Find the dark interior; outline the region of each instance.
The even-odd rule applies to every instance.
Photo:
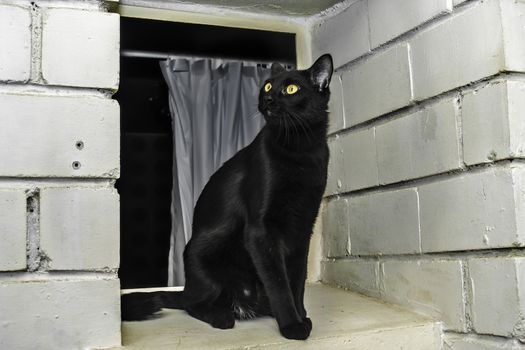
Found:
[[[122,288],[166,286],[171,224],[171,200],[173,155],[171,121],[168,102],[168,90],[159,67],[159,59],[121,57],[120,88],[114,98],[118,100],[121,108],[121,176],[116,185],[120,194],[121,208],[121,258],[119,274]],[[295,64],[295,35],[293,34],[148,20],[121,17],[121,50],[138,50],[207,57],[233,58],[247,60],[276,61]]]

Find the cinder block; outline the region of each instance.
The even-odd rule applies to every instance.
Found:
[[[0,158],[2,162],[0,169],[0,176],[23,177],[97,177],[116,178],[119,174],[120,123],[118,103],[114,100],[93,97],[51,96],[32,94],[0,94]]]
[[[520,165],[511,168],[511,173],[513,185],[516,225],[517,238],[514,247],[525,246],[525,178],[525,169]]]
[[[342,75],[346,127],[353,126],[408,105],[412,99],[411,88],[408,45],[403,43],[376,55],[352,67]]]
[[[382,124],[376,128],[376,135],[379,175],[379,183],[386,184],[426,176],[460,168],[458,133],[456,127],[456,121],[454,101],[449,99],[410,115]]]
[[[349,198],[349,209],[350,231],[351,251],[352,255],[383,254],[404,254],[420,252],[419,224],[418,211],[418,195],[414,188],[392,191]]]
[[[381,262],[382,272],[381,280],[383,289],[383,297],[388,301],[406,306],[416,311],[423,312],[443,321],[446,329],[462,332],[466,330],[465,302],[463,294],[463,284],[462,265],[461,261],[443,260],[436,260],[420,261],[408,260],[406,261],[387,261]]]
[[[492,337],[485,335],[482,337],[475,335],[465,335],[445,334],[443,341],[443,350],[516,350],[523,349],[521,345],[510,339],[505,339],[498,337]]]
[[[114,188],[46,188],[40,192],[40,241],[41,251],[50,258],[49,268],[57,270],[84,270],[114,268],[119,267],[119,196]]]
[[[375,260],[351,259],[339,259],[331,261],[321,261],[321,281],[324,283],[335,285],[346,288],[375,297],[379,297],[379,281],[378,277],[379,269],[379,262]]]
[[[453,0],[453,6],[456,6],[468,0]]]
[[[377,159],[375,141],[375,130],[371,128],[369,129],[350,133],[343,135],[336,135],[334,139],[329,140],[330,160],[328,171],[328,178],[326,191],[326,195],[341,193],[378,185],[378,180]]]
[[[516,157],[523,158],[525,155],[525,122],[523,119],[523,114],[525,110],[525,82],[517,81],[508,81],[507,84],[508,112],[510,135],[510,150],[509,157]]]
[[[0,271],[22,270],[26,269],[26,196],[24,190],[20,190],[0,189]]]
[[[31,50],[31,15],[28,8],[0,5],[0,81],[18,81],[23,82],[28,80],[30,76]]]
[[[522,58],[525,57],[525,2],[512,0],[500,0],[501,17],[503,32],[504,51],[505,61],[505,69],[509,71],[514,71],[525,72],[525,60]]]
[[[350,255],[349,225],[348,210],[348,203],[347,199],[341,198],[336,198],[328,201],[323,212],[323,231],[322,235],[323,247],[323,255],[327,257],[340,257]]]
[[[491,84],[481,89],[472,92],[465,95],[462,104],[462,125],[465,163],[469,165],[488,162],[508,157],[510,150],[510,135],[508,115],[507,84],[503,82],[495,84]]]
[[[82,281],[78,280],[62,280],[58,281],[50,280],[18,281],[0,282],[0,312],[2,323],[0,330],[0,349],[86,349],[116,347],[120,345],[120,287],[118,279],[95,279]]]
[[[473,327],[477,333],[498,335],[506,337],[517,337],[525,340],[525,321],[523,317],[525,313],[525,282],[522,278],[525,274],[525,257],[517,257],[502,258],[497,257],[470,259],[468,263],[470,278],[472,285],[472,315]]]
[[[371,128],[361,131],[348,133],[340,136],[340,141],[343,152],[343,159],[342,190],[346,192],[369,187],[375,186],[379,184],[378,175],[377,157],[375,141],[375,129]]]
[[[523,230],[519,229],[523,219],[516,217],[515,191],[519,201],[523,203],[522,184],[514,185],[514,177],[523,173],[523,169],[517,169],[512,172],[510,168],[490,168],[480,173],[468,174],[429,184],[422,185],[418,188],[420,203],[421,237],[423,252],[433,252],[497,248],[521,246],[525,243]]]
[[[370,26],[370,35],[371,47],[374,48],[414,28],[435,17],[452,10],[450,1],[444,0],[432,0],[423,2],[419,0],[368,0],[368,7]]]
[[[336,194],[342,192],[342,186],[344,178],[344,156],[339,135],[336,135],[335,137],[328,140],[328,144],[330,155],[328,167],[328,175],[326,187],[325,191],[325,195],[331,195]]]
[[[342,92],[342,83],[340,75],[334,74],[331,81],[330,86],[330,99],[328,107],[329,113],[329,125],[328,132],[329,134],[334,133],[344,128],[344,112]]]
[[[119,82],[119,18],[118,14],[70,9],[45,9],[43,13],[42,54],[42,73],[46,84],[70,86],[105,88],[116,90]]]
[[[455,15],[426,30],[410,40],[412,73],[414,89],[414,99],[421,100],[486,77],[494,74],[504,69],[503,41],[498,0],[487,0],[476,4],[466,10]]]
[[[333,57],[335,67],[338,67],[370,51],[367,9],[366,1],[362,0],[354,3],[337,15],[321,19],[319,22],[313,24],[311,36],[312,36],[312,55],[314,60],[321,55],[325,53],[331,53]]]
[[[469,165],[489,162],[502,159],[524,157],[525,135],[525,122],[521,116],[525,108],[525,83],[517,81],[504,81],[491,84],[465,95],[462,104],[462,122],[464,153],[464,162]]]

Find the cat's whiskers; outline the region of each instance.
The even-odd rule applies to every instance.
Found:
[[[279,119],[283,121],[282,122],[284,126],[282,127],[284,134],[284,143],[287,144],[288,142],[288,131],[286,119],[282,118]]]
[[[311,140],[310,136],[312,136],[310,127],[308,125],[302,118],[292,112],[290,112],[289,115],[295,120],[296,120],[300,127],[303,129],[304,133],[308,140],[308,142],[311,142]]]
[[[297,114],[296,117],[300,119],[303,124],[307,129],[311,136],[312,135],[313,137],[312,128],[311,130],[311,125],[310,125],[307,123],[306,122],[303,118],[300,118]]]
[[[290,112],[288,114],[290,118],[294,120],[294,124],[296,124],[300,126],[303,130],[304,132],[305,130],[303,126],[299,117],[294,114]],[[298,135],[299,134],[299,130],[297,130]]]
[[[292,120],[290,122],[294,129],[297,137],[296,138],[300,136],[300,131],[296,123]]]
[[[282,132],[282,121],[283,120],[279,119],[279,132],[277,138],[277,140],[279,140]]]
[[[284,122],[285,126],[285,136],[286,134],[285,143],[288,144],[289,144],[291,137],[290,132],[291,134],[291,130],[289,130],[289,120],[286,118],[282,118]]]
[[[304,131],[305,135],[308,140],[308,142],[312,142],[313,136],[312,130],[310,126],[304,120],[297,116],[295,117],[299,119],[300,124]]]
[[[293,127],[293,130],[290,130],[290,133],[292,133],[292,131],[296,131],[294,132],[298,135],[299,133],[297,128],[294,122],[292,122],[294,121],[287,118],[290,126]],[[288,116],[291,117],[291,114],[288,113]],[[291,119],[293,119],[292,117]]]

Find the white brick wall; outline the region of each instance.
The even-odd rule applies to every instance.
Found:
[[[329,123],[328,134],[332,133],[344,128],[344,112],[342,92],[342,83],[340,75],[334,74],[332,77],[329,89],[330,89],[330,99],[328,107],[329,113]]]
[[[453,6],[457,6],[461,4],[466,1],[468,0],[453,0]]]
[[[469,93],[464,96],[462,112],[462,117],[464,160],[468,165],[490,162],[502,159],[524,157],[525,124],[522,120],[522,115],[525,108],[525,83],[518,81],[499,81]]]
[[[0,81],[27,81],[30,75],[31,49],[31,15],[29,9],[24,7],[0,5]]]
[[[490,258],[469,259],[468,264],[472,289],[472,317],[473,325],[475,332],[509,337],[514,336],[525,341],[525,282],[523,278],[525,274],[525,257]]]
[[[339,257],[349,255],[351,250],[349,236],[349,223],[347,219],[348,215],[348,200],[346,199],[335,198],[335,199],[328,201],[323,211],[323,252],[325,257]]]
[[[508,81],[507,86],[508,119],[510,132],[509,149],[510,147],[509,158],[522,158],[525,154],[524,150],[525,148],[525,123],[523,123],[523,112],[525,109],[525,83],[520,81]]]
[[[88,349],[120,346],[120,286],[116,271],[119,261],[119,198],[113,182],[119,175],[120,116],[118,103],[109,97],[117,89],[119,77],[119,15],[105,12],[105,4],[94,1],[34,1],[0,0],[0,326],[0,349]]]
[[[415,100],[421,100],[494,74],[504,68],[504,57],[502,47],[501,19],[497,0],[489,0],[482,2],[478,2],[472,7],[439,23],[417,35],[410,41],[412,70],[414,86],[414,96]]]
[[[345,288],[349,288],[372,296],[379,297],[380,293],[379,286],[379,262],[372,260],[363,260],[357,259],[347,260],[337,259],[339,260],[327,261],[323,261],[321,267],[321,275],[322,273],[324,283],[335,284]]]
[[[32,94],[26,92],[22,93],[6,94],[0,93],[0,158],[2,162],[0,169],[0,176],[12,176],[37,177],[41,176],[76,177],[118,177],[120,167],[119,162],[120,143],[119,128],[120,120],[118,103],[114,100],[95,97]],[[80,168],[74,167],[73,162],[79,162]],[[81,146],[76,144],[82,142]]]
[[[522,1],[500,0],[500,3],[502,22],[505,63],[506,70],[525,72],[525,61],[523,58],[525,54],[525,3]]]
[[[117,268],[119,264],[119,198],[115,188],[48,188],[42,190],[40,194],[40,244],[41,250],[50,260],[48,269],[59,270],[85,270]]]
[[[353,255],[382,254],[399,254],[420,252],[419,236],[418,197],[415,189],[407,189],[395,191],[349,198],[350,239]]]
[[[339,175],[342,185],[340,190],[346,192],[378,185],[378,174],[377,159],[375,143],[375,131],[374,128],[350,133],[341,136],[340,140],[340,144],[343,151],[343,173]]]
[[[373,128],[365,130],[352,132],[346,134],[337,136],[329,140],[330,157],[327,186],[325,191],[327,195],[350,191],[375,186],[379,184],[378,175],[376,150],[375,143],[375,130]]]
[[[419,186],[421,225],[421,231],[422,251],[427,252],[434,252],[456,250],[482,249],[521,246],[525,244],[524,232],[518,229],[517,203],[514,197],[515,190],[520,194],[519,202],[523,200],[521,183],[519,188],[515,187],[513,178],[524,170],[504,168],[484,171],[480,173],[463,175],[447,180]]]
[[[328,144],[330,155],[328,167],[328,177],[325,192],[326,195],[329,195],[341,192],[343,178],[344,176],[344,157],[343,150],[341,144],[340,138],[337,134],[336,137],[328,140]]]
[[[379,182],[385,184],[430,175],[460,168],[459,145],[457,133],[454,100],[448,99],[421,111],[379,126],[378,125],[376,133],[379,174]]]
[[[14,280],[0,281],[0,312],[2,323],[0,330],[0,349],[79,349],[92,348],[95,341],[97,348],[113,347],[120,344],[120,306],[119,293],[120,287],[118,279],[95,279],[91,278],[83,280],[77,277],[62,280],[30,279],[17,284]]]
[[[69,9],[49,9],[44,11],[43,16],[42,51],[42,72],[43,78],[48,84],[70,86],[108,88],[116,90],[118,86],[119,76],[119,16],[115,14]]]
[[[26,270],[26,196],[24,190],[0,189],[0,271],[22,270]]]
[[[408,57],[408,45],[401,44],[353,66],[349,70],[344,72],[342,78],[346,126],[352,126],[397,109],[407,105],[411,99],[411,87]]]
[[[525,245],[524,231],[525,223],[524,211],[525,207],[525,169],[521,167],[510,167],[506,166],[457,176],[452,178],[420,185],[416,187],[397,190],[382,191],[377,193],[338,198],[329,201],[324,215],[323,226],[324,245],[330,252],[328,256],[344,256],[349,245],[352,255],[385,254],[404,254],[424,252],[436,252],[498,248],[511,248]],[[349,231],[350,243],[345,241]]]
[[[368,0],[368,9],[370,21],[370,35],[371,47],[374,48],[398,36],[439,15],[451,10],[451,5],[449,0],[428,0],[424,1],[418,0]]]
[[[463,291],[463,282],[462,265],[460,261],[447,260],[417,261],[408,260],[406,261],[386,261],[381,263],[382,279],[381,277],[384,298],[388,301],[408,306],[419,311],[427,313],[444,321],[446,329],[462,332],[466,330],[465,303]]]
[[[340,13],[325,20],[322,20],[315,24],[312,31],[312,57],[316,58],[327,52],[331,52],[333,57],[334,65],[337,67],[358,57],[364,54],[370,50],[368,30],[367,2],[363,0],[353,2],[350,6]]]
[[[325,49],[338,57],[349,57],[346,62],[338,62],[337,75],[341,75],[343,101],[334,100],[330,109],[344,108],[344,123],[334,123],[330,129],[332,158],[326,194],[339,202],[348,201],[346,222],[332,206],[323,216],[325,259],[322,263],[321,281],[357,290],[433,316],[443,321],[446,329],[444,348],[448,350],[517,349],[524,346],[517,340],[523,338],[523,292],[521,264],[525,243],[525,167],[522,162],[525,136],[525,86],[523,75],[525,66],[525,2],[510,0],[430,0],[426,1],[398,0],[362,0],[366,2],[370,51],[358,53],[343,45],[332,45],[326,32],[321,44],[318,36],[312,34],[312,47]],[[337,30],[349,30],[349,24],[327,12],[318,21],[331,24]],[[342,254],[339,239],[346,236],[348,229],[350,240],[350,255]],[[378,276],[372,267],[378,261],[381,267]],[[374,281],[379,282],[379,293],[374,286]],[[363,33],[356,30],[346,37]],[[366,35],[362,35],[361,43],[366,43]]]
[[[481,337],[473,335],[455,335],[451,336],[447,336],[444,340],[443,345],[443,350],[518,350],[523,349],[523,346],[513,341],[508,341],[502,338],[486,336]]]

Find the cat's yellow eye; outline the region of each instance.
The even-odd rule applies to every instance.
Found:
[[[295,94],[299,89],[299,87],[298,86],[294,84],[291,84],[286,87],[286,93],[290,95]]]
[[[269,82],[265,84],[264,89],[265,92],[269,92],[270,91],[272,87],[271,82],[270,84]]]

